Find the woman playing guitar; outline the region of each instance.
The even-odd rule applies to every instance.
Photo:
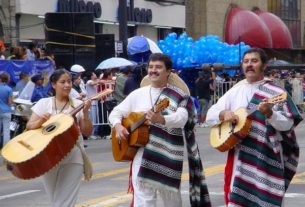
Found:
[[[85,102],[82,110],[76,114],[76,121],[80,131],[79,135],[78,144],[74,146],[70,153],[56,166],[45,174],[43,176],[43,183],[46,191],[51,201],[53,207],[70,207],[75,205],[76,200],[82,177],[84,171],[83,167],[84,163],[82,155],[83,139],[81,134],[88,136],[92,133],[92,123],[89,117],[89,109],[91,104],[91,100]],[[55,95],[52,97],[44,98],[38,101],[32,108],[33,112],[27,124],[27,129],[31,130],[39,128],[53,115],[61,113],[69,113],[74,108],[82,103],[82,101],[72,98],[68,98],[72,87],[71,75],[67,70],[63,69],[56,70],[50,77],[50,81]]]

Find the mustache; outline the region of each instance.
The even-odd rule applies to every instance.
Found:
[[[247,72],[251,71],[255,71],[253,67],[252,66],[248,66],[245,71]]]
[[[150,76],[154,75],[159,76],[159,73],[157,72],[149,72],[149,76]]]

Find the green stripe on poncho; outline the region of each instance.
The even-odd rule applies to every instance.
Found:
[[[240,144],[235,147],[239,149],[236,162],[235,178],[229,200],[229,206],[249,206],[272,207],[278,207],[282,205],[282,201],[286,190],[297,169],[299,154],[299,149],[293,129],[285,132],[278,132],[266,121],[265,116],[258,111],[253,114],[253,119],[249,133]],[[257,106],[263,99],[273,97],[286,91],[268,81],[259,86],[259,90],[254,95],[248,107]],[[296,107],[292,101],[289,95],[286,102],[276,104],[273,109],[280,112],[285,116],[294,119],[294,129],[302,119]]]
[[[168,196],[171,196],[171,192],[177,192],[180,188],[183,165],[183,157],[184,147],[183,130],[180,128],[169,129],[164,127],[164,125],[156,124],[150,126],[150,132],[149,141],[144,150],[143,157],[138,175],[138,179],[140,186],[153,189]],[[165,109],[164,114],[169,114],[175,112],[178,107],[184,107],[188,110],[189,117],[188,121],[184,128],[188,156],[190,189],[190,201],[192,207],[207,207],[211,206],[210,200],[198,148],[195,138],[194,130],[196,113],[193,102],[189,96],[185,96],[182,91],[172,86],[169,86],[162,91],[159,99],[161,100],[167,97],[170,101],[170,106]]]

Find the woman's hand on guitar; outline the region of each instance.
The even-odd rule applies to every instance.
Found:
[[[83,112],[88,112],[91,106],[91,100],[90,99],[84,102]]]
[[[239,119],[238,115],[236,115],[233,111],[225,110],[226,111],[222,111],[219,115],[220,120],[223,121],[228,121],[233,123],[236,124],[238,123]]]
[[[128,131],[122,124],[118,123],[116,125],[115,123],[114,129],[115,127],[116,136],[118,140],[125,139],[127,139],[128,135],[129,137],[129,133]]]
[[[50,113],[47,113],[43,114],[43,115],[39,117],[38,121],[38,125],[37,128],[41,127],[42,124],[48,120],[51,116],[51,114]]]

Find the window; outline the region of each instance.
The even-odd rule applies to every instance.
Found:
[[[299,0],[268,0],[268,10],[276,15],[282,19],[282,20],[287,26],[291,33],[294,47],[301,47],[301,1]]]

